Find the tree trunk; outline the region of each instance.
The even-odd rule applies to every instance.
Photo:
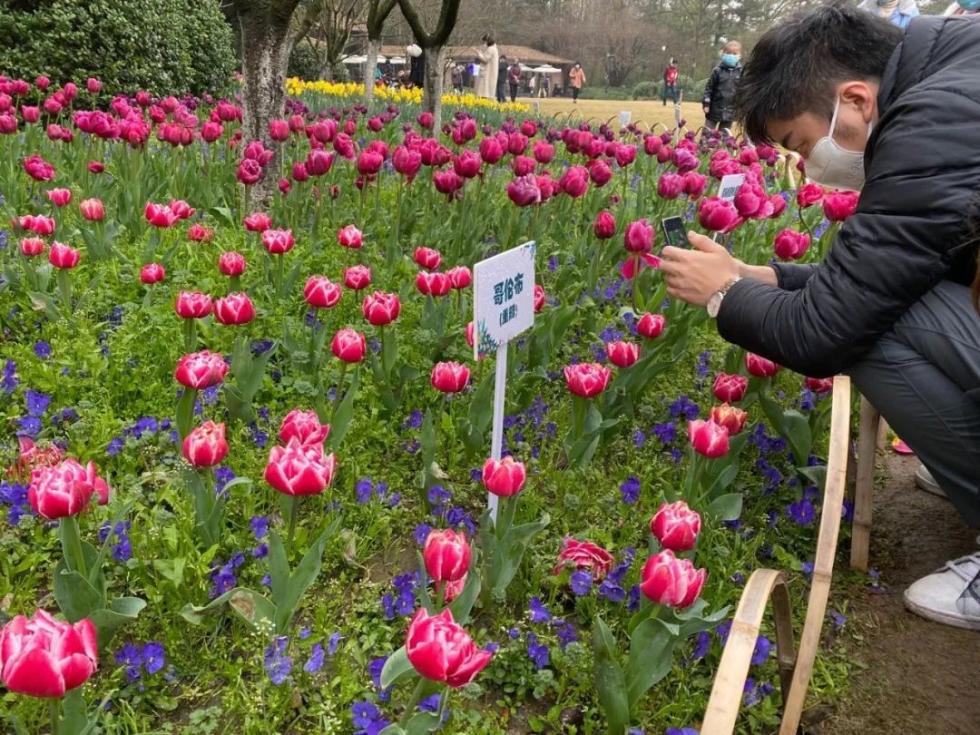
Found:
[[[440,46],[425,48],[424,90],[423,103],[423,109],[432,113],[434,120],[433,129],[437,135],[441,128],[442,98],[444,82],[445,60],[445,46]]]
[[[270,145],[268,129],[270,119],[282,116],[285,97],[284,83],[288,61],[293,42],[289,32],[290,26],[289,18],[270,18],[267,14],[239,12],[242,43],[242,68],[244,81],[242,89],[244,141],[261,140]],[[266,167],[266,173],[257,184],[249,188],[250,204],[267,204],[275,193],[277,185],[276,174],[279,162],[274,158]],[[268,145],[273,150],[277,150],[276,146]]]
[[[365,62],[363,80],[365,88],[365,102],[369,104],[373,99],[374,95],[375,77],[375,71],[381,46],[381,38],[376,39],[369,36]]]

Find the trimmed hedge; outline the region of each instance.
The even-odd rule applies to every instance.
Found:
[[[49,76],[55,84],[69,81],[82,82],[90,76],[102,79],[105,89],[134,92],[142,88],[158,94],[219,92],[227,88],[236,65],[232,30],[221,11],[218,0],[12,0],[0,6],[0,73],[32,81],[39,73]]]

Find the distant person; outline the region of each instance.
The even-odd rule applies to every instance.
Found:
[[[509,89],[511,102],[515,102],[518,93],[522,75],[521,66],[519,60],[515,59],[513,63],[508,69],[507,78]]]
[[[915,0],[863,0],[858,7],[863,10],[877,15],[887,20],[894,25],[905,30],[912,19],[920,14]]]
[[[538,98],[548,98],[550,91],[550,84],[551,84],[549,76],[543,75],[540,80],[540,83],[538,89]]]
[[[730,41],[723,47],[719,64],[714,68],[706,86],[703,101],[703,108],[706,119],[706,126],[713,129],[731,129],[735,115],[735,93],[742,72],[741,57],[741,44],[737,41]]]
[[[572,89],[573,103],[577,103],[577,99],[586,81],[586,76],[584,70],[577,61],[569,73],[569,82]]]
[[[412,86],[422,88],[424,87],[425,71],[425,57],[422,48],[416,44],[412,44],[406,47],[406,52],[409,57],[410,61],[409,81]]]
[[[492,100],[496,98],[496,92],[499,72],[498,67],[500,59],[499,50],[492,35],[484,34],[482,38],[484,45],[483,50],[478,49],[477,54],[483,66],[477,78],[477,96],[487,98]]]
[[[980,0],[958,0],[950,5],[944,12],[945,16],[975,15],[980,13]]]
[[[665,107],[669,97],[675,105],[679,102],[678,98],[677,83],[679,72],[675,59],[671,58],[663,73],[663,85],[662,96],[663,104]]]
[[[496,101],[502,105],[506,101],[507,87],[507,76],[509,68],[509,58],[501,54],[498,65],[498,71],[496,89]]]
[[[453,64],[451,71],[451,82],[454,93],[458,95],[461,95],[463,91],[463,83],[464,77],[463,66],[459,64]]]

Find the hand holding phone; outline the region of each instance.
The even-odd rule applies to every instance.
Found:
[[[682,217],[676,216],[663,219],[661,222],[667,244],[679,248],[684,248],[688,247],[687,230],[684,224]]]

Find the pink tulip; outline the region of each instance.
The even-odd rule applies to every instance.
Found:
[[[171,227],[176,222],[178,218],[174,212],[166,205],[148,202],[145,207],[144,214],[148,223],[155,227],[163,229]]]
[[[400,315],[400,301],[397,294],[377,291],[365,297],[362,307],[362,313],[369,323],[375,326],[384,326],[394,321]]]
[[[463,187],[465,180],[453,170],[436,171],[433,175],[433,184],[437,191],[451,197]]]
[[[537,140],[533,147],[533,155],[536,161],[541,164],[548,164],[553,160],[555,153],[554,146],[544,140]]]
[[[406,653],[411,664],[422,677],[446,684],[451,687],[459,688],[471,683],[489,662],[493,654],[489,651],[478,649],[472,639],[461,626],[455,623],[451,610],[447,608],[435,615],[430,615],[424,608],[420,608],[413,617],[408,629],[406,641]]]
[[[640,589],[649,599],[658,604],[675,608],[687,608],[696,601],[706,581],[707,573],[705,569],[696,569],[690,560],[677,558],[671,549],[666,549],[649,557],[642,570]]]
[[[495,137],[486,137],[481,140],[479,147],[480,156],[485,163],[493,165],[500,161],[503,157],[505,152],[503,147]]]
[[[188,228],[187,233],[188,240],[195,242],[208,242],[212,240],[214,236],[214,231],[211,229],[200,223],[194,223]]]
[[[42,237],[50,235],[54,232],[56,225],[54,218],[39,215],[23,215],[18,220],[19,226],[23,229],[31,231]]]
[[[105,215],[105,211],[104,206],[101,200],[96,198],[89,198],[80,202],[79,207],[80,213],[86,220],[93,221],[100,221],[104,219]]]
[[[559,189],[573,198],[578,198],[582,196],[587,192],[589,183],[589,177],[588,170],[582,166],[575,165],[570,167],[564,172],[559,181]]]
[[[690,443],[696,452],[708,458],[717,458],[727,453],[729,449],[729,431],[724,427],[711,421],[695,420],[688,422],[688,434]]]
[[[592,162],[589,168],[590,177],[592,181],[597,187],[601,188],[611,180],[612,176],[612,170],[606,162],[601,160],[597,160]]]
[[[47,197],[56,207],[62,207],[66,205],[71,201],[72,193],[70,189],[64,188],[55,188],[47,191]]]
[[[820,378],[806,377],[804,380],[804,384],[807,389],[815,393],[820,394],[829,393],[833,388],[833,378]]]
[[[544,288],[539,284],[535,284],[533,297],[534,305],[534,312],[537,313],[541,312],[546,304],[547,297]]]
[[[87,617],[74,624],[59,622],[43,610],[37,610],[31,619],[19,614],[5,625],[0,633],[0,679],[9,691],[40,698],[60,699],[68,692],[81,686],[93,675],[98,665],[98,650],[96,628]]]
[[[803,256],[807,251],[810,245],[811,239],[809,234],[800,232],[790,229],[784,229],[776,235],[774,242],[774,251],[777,257],[783,260],[795,260]]]
[[[734,403],[740,401],[744,398],[748,388],[748,379],[741,375],[733,374],[719,373],[716,377],[713,386],[713,392],[715,397],[719,400],[728,403]]]
[[[100,161],[91,161],[87,164],[87,168],[89,172],[95,174],[99,174],[103,173],[105,169],[105,165]]]
[[[213,305],[212,300],[209,295],[199,292],[180,291],[175,302],[175,311],[182,319],[199,319],[207,316],[213,312]]]
[[[271,219],[268,214],[260,212],[255,212],[245,217],[244,222],[245,228],[250,231],[262,233],[270,228],[272,224]]]
[[[289,124],[286,120],[280,119],[274,119],[269,121],[268,126],[269,132],[269,136],[272,140],[281,142],[286,140],[289,138],[290,132]]]
[[[564,367],[564,374],[568,388],[573,394],[585,398],[592,398],[604,391],[611,377],[611,370],[596,363],[581,363]]]
[[[349,288],[356,291],[362,290],[371,284],[372,276],[370,268],[364,265],[356,265],[345,269],[344,274],[344,285]]]
[[[598,239],[610,239],[616,234],[616,222],[612,213],[607,210],[602,210],[597,215],[593,223],[593,232]]]
[[[39,155],[33,155],[24,159],[22,164],[25,171],[31,178],[37,181],[51,181],[55,176],[55,171],[54,167]]]
[[[453,158],[453,166],[455,173],[464,179],[473,178],[480,174],[482,166],[482,161],[478,153],[472,150],[466,149]]]
[[[269,254],[274,255],[281,255],[291,250],[295,246],[295,242],[291,229],[268,229],[263,231],[261,236],[263,245]]]
[[[857,209],[860,193],[855,191],[835,191],[825,195],[823,202],[823,208],[825,216],[832,222],[841,222],[849,218]]]
[[[366,340],[364,335],[351,328],[346,328],[336,331],[331,344],[332,353],[339,359],[347,363],[357,363],[362,361],[366,353]]]
[[[161,282],[165,279],[165,270],[163,266],[157,263],[149,263],[142,266],[140,273],[140,281],[146,285],[150,285]]]
[[[89,504],[93,496],[97,496],[97,502],[101,505],[107,504],[109,499],[109,488],[105,481],[98,476],[95,464],[91,461],[83,467],[77,460],[69,458],[51,466],[35,468],[32,473],[28,493],[28,502],[37,514],[49,520],[76,515],[84,510]]]
[[[709,230],[721,233],[728,233],[741,224],[742,220],[734,204],[717,196],[713,196],[702,200],[699,209],[699,220],[702,226]]]
[[[724,427],[728,430],[730,436],[734,436],[742,431],[746,423],[748,416],[747,412],[741,409],[732,406],[727,403],[724,403],[719,406],[714,406],[711,411],[709,417],[710,421]]]
[[[588,541],[579,541],[570,537],[566,537],[563,543],[563,547],[557,557],[557,562],[551,573],[558,574],[565,566],[570,566],[576,569],[591,571],[594,580],[598,581],[603,579],[610,570],[615,560],[613,556],[607,550],[596,544]]]
[[[315,411],[306,411],[299,409],[293,409],[286,415],[281,424],[278,435],[281,442],[286,443],[295,438],[301,444],[322,444],[328,436],[331,428],[329,424],[321,424]]]
[[[431,129],[434,124],[434,117],[432,113],[427,111],[423,111],[417,116],[416,120],[420,127],[424,129]]]
[[[500,497],[510,497],[520,492],[526,482],[526,470],[523,463],[515,460],[512,456],[506,456],[500,460],[488,459],[483,466],[482,479],[484,485],[489,492]]]
[[[643,337],[647,339],[654,339],[660,336],[665,327],[666,320],[664,316],[660,314],[646,313],[637,321],[637,332]]]
[[[683,175],[683,186],[684,192],[690,200],[696,199],[702,196],[707,187],[708,181],[707,177],[694,171],[690,171]]]
[[[748,180],[741,185],[735,195],[733,202],[738,213],[741,217],[746,219],[757,216],[759,212],[763,209],[768,200],[764,189],[758,184],[751,180]]]
[[[430,531],[425,542],[422,554],[425,568],[429,578],[436,582],[455,582],[465,577],[469,569],[471,560],[471,549],[464,533],[458,533],[451,529]]]
[[[683,175],[668,172],[661,175],[658,181],[658,195],[662,198],[670,200],[676,199],[683,193],[685,180]]]
[[[823,187],[814,183],[807,183],[800,187],[796,196],[797,203],[800,208],[807,208],[815,204],[820,203],[824,195]]]
[[[28,257],[33,257],[42,254],[45,250],[46,246],[44,240],[38,237],[31,237],[27,238],[23,238],[20,242],[20,247],[22,254]]]
[[[654,242],[654,232],[653,228],[645,218],[631,222],[626,228],[624,238],[624,244],[627,251],[634,253],[648,253],[652,250]]]
[[[457,362],[448,361],[435,363],[431,372],[430,381],[432,386],[443,393],[457,393],[463,391],[469,383],[470,369],[466,366]]]
[[[471,350],[474,346],[474,325],[472,320],[468,322],[464,331],[466,341]]]
[[[447,274],[439,272],[434,272],[420,271],[417,275],[415,281],[418,291],[424,295],[439,297],[447,295],[452,288],[452,284]]]
[[[766,378],[774,376],[781,367],[772,361],[754,353],[746,353],[745,360],[745,364],[748,371],[751,375],[762,378]]]
[[[622,341],[610,342],[605,344],[605,348],[610,361],[619,368],[626,368],[634,364],[639,359],[639,346],[633,343]]]
[[[52,266],[61,269],[71,269],[77,266],[80,260],[81,255],[80,251],[62,243],[56,241],[51,244],[49,252],[49,261]]]
[[[422,163],[422,159],[421,154],[417,151],[403,145],[396,147],[392,159],[393,165],[396,171],[410,181],[414,179],[421,167]]]
[[[190,218],[197,211],[189,205],[186,201],[177,199],[172,199],[167,206],[177,219],[182,220]]]
[[[340,229],[337,234],[338,243],[345,248],[354,249],[358,249],[362,247],[363,243],[363,236],[360,230],[352,224]]]
[[[417,247],[414,253],[414,262],[422,268],[430,270],[435,270],[439,268],[442,259],[439,251],[428,247]]]
[[[297,438],[291,438],[285,447],[277,445],[271,449],[268,462],[264,472],[264,478],[268,484],[281,493],[291,496],[313,495],[322,493],[331,483],[335,471],[336,461],[334,454],[324,455],[322,443],[301,443]]]
[[[670,504],[662,503],[657,513],[650,519],[650,531],[658,540],[662,547],[677,552],[687,551],[694,548],[701,529],[701,517],[697,512],[690,509],[685,501],[681,500]]]
[[[358,171],[361,175],[372,178],[379,172],[384,162],[384,157],[375,150],[365,149],[358,155],[356,165]]]
[[[314,275],[309,277],[304,288],[304,298],[309,305],[318,308],[331,308],[339,302],[342,296],[342,289],[338,284],[332,283],[326,276]]]
[[[469,268],[465,266],[457,266],[446,272],[453,289],[460,290],[467,288],[472,284],[472,274]]]
[[[513,179],[507,186],[507,195],[516,206],[523,207],[530,206],[541,202],[541,191],[535,176],[529,174]]]
[[[225,423],[216,424],[212,421],[207,421],[193,429],[184,439],[182,446],[182,454],[189,464],[195,467],[202,468],[212,467],[220,463],[226,456],[229,449],[225,436]]]
[[[246,268],[246,261],[243,255],[234,251],[229,251],[221,254],[218,262],[219,270],[223,275],[231,277],[237,277],[242,275]]]
[[[186,354],[179,359],[174,375],[175,379],[187,388],[197,390],[202,390],[220,384],[230,368],[220,354],[204,350],[199,352]]]
[[[213,306],[213,311],[216,321],[224,325],[238,325],[250,323],[256,316],[254,305],[249,296],[243,292],[237,292],[215,300]]]

